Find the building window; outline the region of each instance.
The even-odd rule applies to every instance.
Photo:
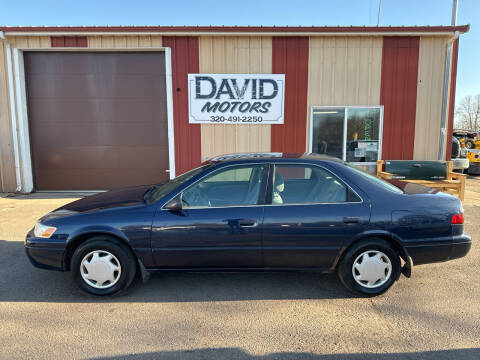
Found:
[[[328,155],[339,158],[351,163],[374,164],[376,160],[381,159],[381,146],[383,115],[383,107],[379,106],[366,107],[362,106],[332,107],[319,107],[315,106],[311,108],[310,145],[310,152]]]

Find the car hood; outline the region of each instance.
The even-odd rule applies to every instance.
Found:
[[[144,204],[143,196],[147,190],[154,185],[143,185],[141,186],[131,187],[107,191],[83,198],[65,205],[51,213],[49,215],[57,217],[85,212],[89,212],[113,208],[116,208]]]

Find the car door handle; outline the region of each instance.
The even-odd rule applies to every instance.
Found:
[[[238,221],[238,225],[241,227],[253,227],[257,226],[258,222],[254,220],[250,219],[242,219]]]
[[[352,223],[358,223],[360,222],[360,218],[356,217],[344,217],[343,220],[343,222],[347,224]]]

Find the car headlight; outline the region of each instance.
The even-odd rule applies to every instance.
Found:
[[[50,226],[44,225],[39,222],[37,222],[34,228],[34,233],[35,237],[48,238],[50,238],[57,229],[57,228]]]

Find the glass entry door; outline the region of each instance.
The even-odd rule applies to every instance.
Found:
[[[351,107],[312,107],[311,113],[310,148],[310,152],[336,157],[348,162],[362,164],[374,164],[377,160],[381,158],[381,140],[383,113],[383,107],[379,106],[371,107],[363,107],[353,106]]]

